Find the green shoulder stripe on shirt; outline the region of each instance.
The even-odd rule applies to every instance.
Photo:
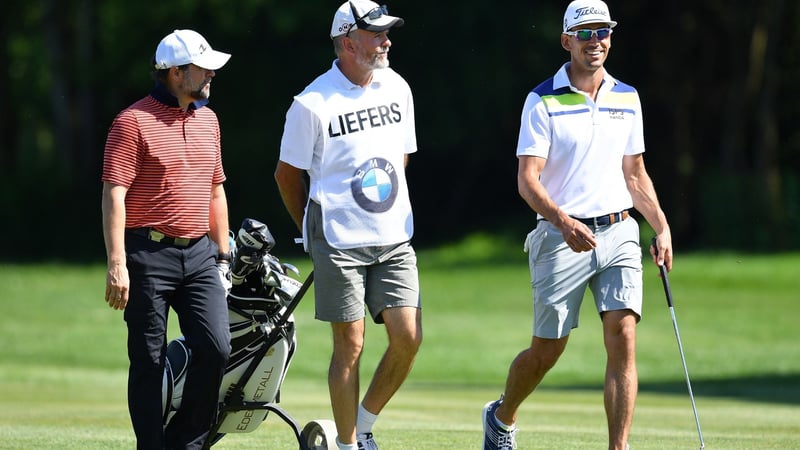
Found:
[[[541,97],[543,103],[550,117],[565,115],[581,114],[590,112],[589,108],[586,104],[586,98],[581,94],[570,92],[554,95],[546,95]]]
[[[541,97],[542,100],[549,109],[560,106],[576,106],[585,104],[585,97],[581,94],[569,92],[571,93],[555,95],[545,95]]]

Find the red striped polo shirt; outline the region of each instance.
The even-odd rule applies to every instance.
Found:
[[[224,182],[226,178],[222,167],[219,123],[216,115],[209,107],[190,108],[184,112],[179,106],[176,99],[167,93],[163,86],[158,86],[152,93],[119,113],[111,125],[105,146],[102,181],[129,188],[125,199],[126,217],[126,228],[153,227],[169,236],[195,238],[208,232],[211,191],[212,185]]]

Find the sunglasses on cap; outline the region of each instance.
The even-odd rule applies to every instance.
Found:
[[[612,34],[613,30],[610,28],[601,28],[597,29],[583,29],[572,31],[565,31],[564,34],[571,36],[575,36],[578,41],[589,41],[596,36],[598,40],[602,40],[608,38]]]
[[[388,15],[388,7],[385,5],[381,5],[376,7],[362,15],[359,17],[352,2],[350,4],[352,13],[355,20],[355,25],[359,27],[366,28],[369,24],[364,19],[376,20],[384,15]],[[352,29],[352,25],[346,34],[348,37]]]

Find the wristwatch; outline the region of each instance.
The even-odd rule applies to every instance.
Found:
[[[217,254],[216,261],[219,261],[217,262],[224,260],[224,261],[231,262],[232,258],[232,256],[231,252],[223,253],[221,252]]]

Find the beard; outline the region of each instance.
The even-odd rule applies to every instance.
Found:
[[[210,85],[209,87],[210,80],[204,80],[197,86],[193,86],[187,78],[182,87],[189,97],[195,100],[207,100],[210,96]]]
[[[364,52],[360,52],[357,56],[357,61],[360,66],[373,70],[389,68],[388,50],[385,51],[371,55],[368,55]]]
[[[384,69],[389,67],[389,62],[388,58],[385,53],[376,55],[372,60],[371,69]]]
[[[206,100],[210,97],[210,93],[209,93],[205,91],[202,90],[198,91],[192,91],[190,94],[191,98],[195,100]]]
[[[191,91],[189,94],[193,99],[198,100],[207,100],[210,96],[210,88],[207,84],[200,88],[201,89]]]

